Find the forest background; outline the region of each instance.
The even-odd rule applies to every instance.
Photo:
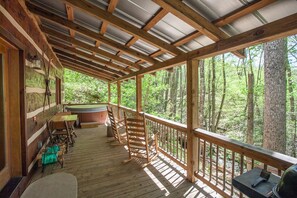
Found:
[[[229,53],[199,61],[200,75],[199,85],[200,87],[200,100],[201,126],[207,130],[225,135],[231,138],[259,146],[263,146],[264,102],[264,49],[263,44],[246,48],[246,59],[240,59]],[[148,74],[144,75],[142,81],[143,111],[150,114],[163,118],[185,124],[186,120],[186,66],[182,65],[168,70],[157,71],[154,75]],[[297,129],[296,116],[297,78],[297,35],[285,38],[286,46],[285,54],[286,80],[286,131],[281,133],[286,133],[286,154],[296,157],[296,133]],[[107,83],[91,77],[66,69],[64,75],[65,104],[72,103],[78,104],[108,102],[108,92]],[[135,109],[136,105],[136,89],[135,80],[131,79],[121,83],[122,99],[121,97],[122,105],[130,108]],[[249,105],[253,106],[253,130],[252,139],[248,140],[248,120],[250,120],[248,113]],[[111,84],[111,102],[117,104],[117,88],[116,84]],[[253,97],[253,103],[251,104],[248,96]]]

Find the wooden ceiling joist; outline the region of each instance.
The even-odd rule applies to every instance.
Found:
[[[95,61],[110,67],[111,68],[122,71],[125,73],[130,73],[133,71],[127,68],[123,67],[122,67],[111,62],[92,55],[82,51],[66,45],[63,45],[63,44],[52,39],[48,39],[48,42],[55,48],[79,55],[87,59]]]
[[[103,56],[114,60],[129,66],[133,67],[137,69],[141,69],[142,67],[140,65],[127,60],[120,57],[107,52],[96,47],[90,45],[83,42],[70,37],[51,29],[43,26],[40,27],[43,32],[54,37],[62,40],[66,42],[74,44],[78,46],[87,50],[92,51],[99,54]]]
[[[112,69],[109,68],[105,66],[101,65],[98,63],[93,62],[80,57],[70,53],[68,53],[62,50],[54,48],[54,52],[57,54],[64,56],[67,56],[65,57],[70,58],[78,61],[89,65],[93,67],[99,69],[97,70],[102,70],[104,72],[114,74],[119,76],[123,76],[126,75],[122,72]]]
[[[116,27],[125,32],[134,36],[138,37],[146,42],[163,50],[172,53],[176,55],[184,53],[178,49],[174,46],[169,44],[158,38],[148,33],[144,30],[138,28],[122,19],[119,18],[106,11],[104,11],[101,9],[84,0],[63,0],[85,12],[86,12],[98,18],[103,21],[106,21]]]
[[[87,28],[83,26],[77,24],[71,21],[66,20],[61,17],[51,13],[42,8],[39,7],[27,1],[27,3],[26,1],[27,6],[31,12],[43,18],[51,21],[52,22],[56,23],[65,27],[73,30],[93,39],[106,44],[112,47],[122,51],[134,57],[139,59],[144,60],[153,64],[157,62],[156,60],[148,56],[130,48],[119,43],[102,35],[90,30]]]
[[[74,16],[73,7],[67,4],[65,4],[66,12],[67,12],[67,16],[68,20],[73,22],[74,20]],[[74,38],[75,36],[75,31],[71,29],[69,30],[70,36]]]
[[[63,64],[66,63],[70,65],[72,65],[76,66],[81,69],[85,71],[94,72],[92,73],[101,74],[99,75],[108,79],[115,79],[118,77],[115,75],[110,75],[105,73],[107,72],[102,72],[102,71],[95,69],[97,68],[92,68],[88,66],[85,65],[87,64],[84,64],[75,60],[70,59],[66,57],[64,57],[60,55],[58,55],[58,56]]]
[[[68,69],[84,74],[92,77],[97,78],[101,80],[106,81],[108,82],[112,80],[112,79],[107,78],[103,77],[99,74],[93,73],[95,72],[86,71],[83,69],[82,69],[79,67],[69,64],[65,62],[63,62],[63,66]]]
[[[229,36],[213,24],[206,19],[201,15],[186,5],[181,1],[177,0],[152,0],[156,3],[165,9],[184,21],[200,32],[208,37],[214,41],[220,41],[218,40],[229,38]],[[246,57],[240,52],[235,52],[233,53],[241,58]]]
[[[254,45],[289,36],[297,33],[297,13],[292,15],[281,19],[259,27],[240,34],[234,36],[227,39],[221,40],[216,43],[212,44],[190,52],[186,54],[178,56],[163,62],[154,65],[133,73],[127,75],[123,77],[116,79],[121,80],[129,78],[133,76],[154,72],[159,70],[168,68],[185,63],[187,60],[196,59],[203,59],[215,56],[220,54],[245,48]]]
[[[186,43],[187,43],[192,40],[198,37],[203,35],[202,33],[198,31],[194,31],[194,32],[186,36],[181,38],[181,39],[178,40],[173,43],[174,46],[180,46]]]

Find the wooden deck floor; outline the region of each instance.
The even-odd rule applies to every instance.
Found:
[[[166,197],[222,197],[200,181],[193,184],[189,182],[185,179],[185,171],[167,158],[161,155],[150,165],[142,169],[138,162],[134,160],[126,164],[122,164],[122,161],[128,158],[128,154],[126,150],[123,146],[111,146],[110,143],[106,143],[108,139],[106,136],[106,129],[103,125],[98,128],[86,129],[80,129],[76,130],[78,137],[75,144],[65,156],[65,167],[61,169],[58,165],[47,166],[43,174],[39,168],[32,178],[32,182],[46,175],[58,172],[65,172],[70,173],[76,176],[78,181],[78,196],[83,197]]]

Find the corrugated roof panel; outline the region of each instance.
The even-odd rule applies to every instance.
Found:
[[[97,57],[107,61],[110,61],[110,59],[104,56],[102,56],[99,54],[95,54],[95,57]]]
[[[120,30],[121,29],[116,28],[113,26],[109,24],[107,27],[106,34],[107,34],[106,36],[111,38],[116,41],[121,43],[124,44],[129,41],[132,37],[133,36],[125,32]]]
[[[202,47],[204,46],[202,45],[198,42],[194,40],[191,41],[187,43],[180,47],[184,47],[187,51],[191,51]]]
[[[267,22],[271,22],[287,16],[297,13],[297,1],[295,0],[281,0],[283,1],[278,1],[270,5],[259,10],[258,11],[266,20]]]
[[[201,1],[193,0],[184,0],[185,5],[186,4],[202,15],[210,21],[212,21],[221,17],[229,13],[238,8],[243,6],[243,4],[238,0],[229,0],[225,1],[219,0],[199,0]]]
[[[77,32],[75,34],[75,39],[76,39],[83,42],[93,46],[95,46],[95,40],[85,36]]]
[[[69,29],[56,23],[54,23],[48,20],[41,18],[40,19],[43,26],[48,27],[54,30],[64,34],[68,36],[70,35],[69,33]]]
[[[259,20],[252,14],[249,14],[245,16],[240,18],[237,20],[229,24],[234,28],[234,29],[240,33],[253,29],[262,25],[264,24]]]
[[[59,1],[40,0],[32,0],[32,2],[37,4],[49,11],[58,15],[64,18],[67,18],[67,14],[65,4],[63,2]]]
[[[203,35],[193,40],[195,41],[202,45],[202,46],[206,46],[214,43],[214,41],[207,37],[208,36]]]
[[[58,38],[48,35],[48,39],[49,38],[55,41],[59,42],[64,45],[69,46],[70,46],[71,48],[72,44],[62,39]]]
[[[108,1],[110,0],[85,0],[96,6],[104,10],[107,10],[108,5]]]
[[[76,8],[74,8],[74,22],[83,26],[93,31],[98,33],[102,23],[102,21],[101,21],[95,17],[84,12]]]
[[[162,61],[162,62],[170,59],[174,57],[172,55],[168,53],[163,53],[165,54],[162,54],[156,57],[158,60]]]
[[[196,30],[195,29],[183,21],[172,14],[170,13],[169,13],[153,27],[153,30],[157,30],[157,31],[162,33],[168,36],[169,37],[171,42],[173,42],[183,37],[188,34],[189,34]]]
[[[143,53],[148,54],[150,54],[158,50],[159,49],[155,47],[140,39],[138,39],[135,43],[135,44],[131,46],[131,48],[135,48],[140,49]]]
[[[112,48],[105,44],[100,44],[99,49],[101,49],[114,55],[119,51],[117,50]]]
[[[172,38],[161,32],[153,28],[151,29],[147,32],[158,38],[164,41],[165,42],[170,43],[174,42],[173,38]]]
[[[90,55],[92,55],[92,52],[83,48],[77,47],[75,48],[80,51],[81,51]]]
[[[119,1],[116,8],[115,12],[115,16],[116,15],[122,18],[127,18],[127,17],[134,21],[136,23],[142,26],[157,12],[160,7],[151,1],[145,0],[130,0],[126,1]],[[122,13],[127,13],[125,14]]]
[[[120,57],[135,63],[135,62],[139,60],[135,58],[126,54],[122,54],[121,56],[120,54]]]

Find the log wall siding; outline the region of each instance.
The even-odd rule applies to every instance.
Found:
[[[0,36],[19,47],[24,51],[25,60],[23,61],[25,65],[25,82],[26,90],[24,90],[26,94],[25,99],[26,110],[25,115],[26,120],[25,121],[26,131],[22,131],[26,144],[26,149],[24,157],[27,161],[23,165],[23,170],[27,170],[27,172],[23,172],[23,175],[31,175],[29,173],[33,167],[35,158],[38,152],[38,142],[46,143],[48,136],[45,126],[46,120],[51,118],[55,113],[61,110],[61,105],[56,106],[56,99],[55,95],[56,87],[55,83],[56,77],[63,79],[63,73],[63,68],[48,44],[44,36],[40,31],[38,26],[33,16],[27,10],[23,0],[15,1],[0,0],[0,29],[6,31],[0,32]],[[44,51],[44,58],[48,61],[51,57],[53,60],[51,64],[50,75],[51,82],[50,87],[52,94],[50,101],[51,105],[46,107],[44,112],[43,110],[43,106],[45,87],[45,73],[43,69],[39,70],[31,68],[27,59],[28,54],[33,55],[39,54],[40,58],[43,51]],[[61,80],[62,85],[61,87],[63,92],[63,80]],[[34,116],[36,116],[36,121],[32,121]],[[45,66],[49,66],[47,62]]]

